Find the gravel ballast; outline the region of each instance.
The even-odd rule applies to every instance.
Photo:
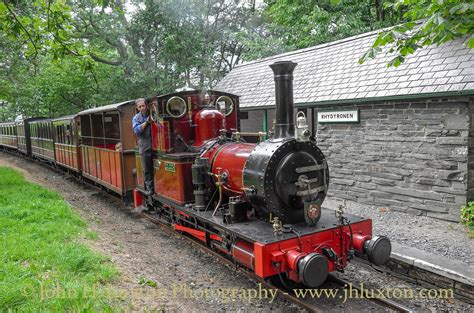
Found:
[[[376,235],[385,235],[392,241],[452,259],[460,261],[472,266],[474,265],[473,255],[474,247],[474,240],[469,239],[467,229],[462,225],[458,223],[440,220],[424,216],[416,216],[406,213],[390,210],[389,208],[363,205],[350,201],[346,201],[346,207],[345,212],[373,219],[373,233]],[[326,199],[323,204],[324,207],[334,210],[344,202],[334,199]]]

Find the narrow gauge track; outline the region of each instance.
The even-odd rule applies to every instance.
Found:
[[[273,284],[269,281],[265,280],[243,267],[215,251],[210,249],[199,242],[195,239],[184,234],[174,231],[165,223],[151,214],[146,212],[141,212],[140,215],[160,227],[169,234],[175,234],[187,240],[204,252],[220,260],[222,263],[235,268],[249,278],[260,283],[267,288],[277,290],[279,295],[286,300],[307,310],[310,312],[321,312],[320,308],[306,300],[295,296],[281,288]],[[379,298],[366,298],[388,309],[390,309],[396,312],[409,313],[413,312],[411,309],[402,304],[389,299]],[[343,288],[350,285],[350,282],[330,274],[329,276],[329,280]],[[352,285],[352,288],[362,291],[357,286]]]
[[[141,212],[140,215],[155,224],[168,233],[177,235],[181,238],[183,238],[192,243],[202,251],[220,260],[222,263],[235,268],[247,277],[260,283],[267,288],[277,290],[279,295],[288,301],[310,312],[321,312],[320,308],[306,300],[295,296],[287,292],[283,289],[273,284],[269,281],[265,280],[251,272],[245,268],[213,250],[210,249],[193,238],[172,230],[168,225],[151,214],[146,212]],[[108,192],[102,188],[91,182],[73,175],[66,170],[53,165],[52,167],[51,163],[32,158],[34,162],[55,172],[63,174],[68,174],[77,179],[79,183],[90,186],[105,192],[109,195],[117,197],[115,194]],[[375,298],[367,300],[370,300],[388,309],[390,309],[396,312],[408,313],[413,311],[402,304],[396,302],[389,299]],[[338,285],[339,285],[341,289],[350,284],[350,282],[342,279],[330,274],[328,279]],[[10,151],[5,149],[1,151],[14,156],[19,156],[18,152]],[[357,286],[353,285],[351,287],[360,290]],[[75,206],[68,202],[73,208]]]

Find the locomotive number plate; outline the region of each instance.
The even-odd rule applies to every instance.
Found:
[[[176,172],[175,164],[173,163],[171,163],[165,162],[164,167],[166,171],[172,172]]]

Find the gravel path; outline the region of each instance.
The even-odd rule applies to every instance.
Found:
[[[346,212],[366,217],[373,218],[374,235],[385,235],[392,241],[432,253],[461,261],[470,265],[474,265],[474,239],[469,239],[467,230],[462,224],[421,216],[416,216],[409,214],[390,210],[386,208],[364,205],[359,204],[351,201],[346,201]],[[335,209],[343,202],[333,199],[326,199],[323,205],[328,208]]]

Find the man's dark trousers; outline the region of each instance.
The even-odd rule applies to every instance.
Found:
[[[154,189],[153,184],[153,176],[154,172],[153,165],[153,155],[151,133],[151,127],[149,123],[144,130],[139,134],[138,139],[138,144],[139,150],[141,157],[143,176],[144,180],[144,185],[147,192],[153,192]]]

